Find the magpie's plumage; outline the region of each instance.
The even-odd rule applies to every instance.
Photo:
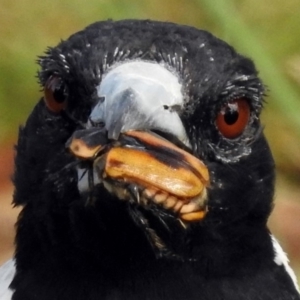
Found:
[[[207,32],[190,27],[161,22],[129,20],[98,22],[75,34],[55,47],[48,49],[45,55],[39,58],[41,69],[38,76],[45,93],[20,131],[15,162],[15,182],[14,204],[24,206],[17,224],[16,249],[16,273],[11,285],[14,300],[95,299],[181,299],[217,300],[270,299],[300,299],[292,272],[280,247],[270,233],[266,224],[273,205],[274,181],[274,162],[260,123],[260,117],[265,90],[252,61],[239,54],[230,46]],[[136,158],[139,171],[143,173],[148,163],[159,162],[173,168],[172,174],[181,178],[181,166],[189,174],[197,174],[202,191],[197,199],[179,201],[174,195],[160,205],[158,195],[167,195],[164,190],[176,188],[164,184],[165,175],[150,181],[149,186],[139,177],[110,175],[110,168],[124,169],[108,156],[125,150],[149,154],[149,162]],[[89,144],[87,148],[100,145],[91,156],[83,158],[70,150],[74,140]],[[183,207],[187,202],[197,210],[187,217],[168,207],[174,201]],[[155,194],[145,200],[145,193],[151,194],[153,184],[162,182],[162,189],[155,189]],[[199,161],[200,176],[190,161],[190,154]],[[160,146],[164,139],[174,145]],[[127,164],[127,159],[120,154],[120,160]],[[148,137],[159,142],[153,146]],[[206,167],[210,178],[204,179]],[[155,170],[146,175],[156,175]],[[138,132],[138,138],[130,132]]]

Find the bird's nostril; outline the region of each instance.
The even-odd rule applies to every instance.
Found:
[[[99,119],[98,120],[96,119],[97,120],[90,118],[89,117],[89,121],[92,127],[100,128],[104,128],[105,126],[105,122],[103,120]]]

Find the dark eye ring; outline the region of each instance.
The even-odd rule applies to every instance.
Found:
[[[216,118],[216,125],[219,131],[225,138],[232,139],[236,138],[241,135],[244,131],[246,127],[249,122],[251,111],[249,103],[246,98],[239,98],[231,101],[221,108]]]
[[[60,77],[56,75],[51,75],[48,79],[45,84],[44,89],[44,100],[47,107],[50,111],[57,113],[59,113],[66,108],[67,103],[68,93],[67,87],[63,81]]]

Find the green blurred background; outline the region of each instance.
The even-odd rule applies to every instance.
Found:
[[[37,1],[7,0],[0,0],[0,145],[15,141],[19,124],[23,123],[34,105],[41,95],[35,75],[38,68],[35,62],[37,55],[41,55],[48,46],[54,46],[62,39],[66,39],[69,35],[98,20],[132,18],[168,21],[189,25],[208,30],[217,36],[231,44],[240,52],[254,59],[262,77],[269,89],[266,108],[263,113],[262,119],[265,126],[265,131],[276,159],[278,176],[277,185],[277,206],[270,224],[291,256],[294,268],[300,270],[300,195],[299,191],[300,175],[300,106],[300,0],[148,0],[50,0]],[[0,171],[9,168],[4,160],[5,155],[0,155]]]

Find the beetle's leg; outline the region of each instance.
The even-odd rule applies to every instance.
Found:
[[[86,206],[90,205],[94,205],[95,201],[94,192],[94,172],[92,164],[91,163],[88,167],[87,171],[88,173],[88,178],[89,194],[86,200],[85,206],[86,204]]]
[[[134,201],[136,201],[137,204],[141,204],[140,194],[139,187],[137,185],[133,184],[129,184],[127,188]]]

